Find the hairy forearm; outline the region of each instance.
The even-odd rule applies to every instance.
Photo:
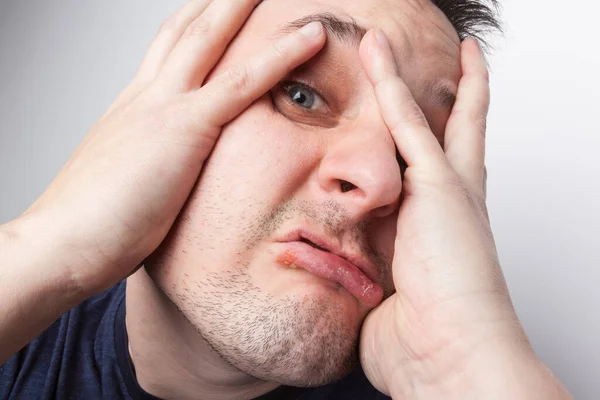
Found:
[[[498,344],[486,349],[475,349],[473,357],[466,364],[457,363],[455,371],[442,379],[424,379],[415,381],[410,393],[406,392],[406,387],[392,389],[392,398],[421,399],[467,400],[472,399],[501,400],[509,399],[514,400],[531,400],[535,399],[562,400],[573,399],[568,391],[551,371],[539,359],[531,348],[520,343],[518,345]]]
[[[85,296],[73,282],[68,271],[69,266],[65,257],[65,250],[44,225],[36,223],[25,217],[0,226],[0,365],[38,335],[62,314],[83,300]]]

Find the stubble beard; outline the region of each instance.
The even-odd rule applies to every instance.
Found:
[[[358,363],[357,350],[358,327],[349,327],[343,315],[343,311],[332,297],[327,294],[314,298],[295,299],[290,297],[275,299],[251,284],[250,277],[241,270],[229,276],[215,275],[192,288],[185,286],[184,291],[185,295],[177,294],[177,305],[203,338],[224,360],[247,374],[262,380],[291,386],[304,387],[320,386],[338,379],[350,373]]]
[[[355,326],[349,326],[349,320],[339,302],[332,294],[319,291],[320,295],[300,298],[288,296],[275,298],[254,285],[248,272],[248,265],[240,262],[231,268],[205,274],[201,280],[192,280],[184,276],[176,290],[160,286],[160,280],[153,276],[154,281],[194,327],[205,341],[226,361],[238,369],[258,379],[290,386],[305,387],[321,386],[341,378],[351,372],[358,364],[358,336],[361,321],[354,321]],[[316,204],[291,200],[268,214],[256,219],[242,230],[245,241],[245,252],[240,253],[240,260],[270,236],[286,221],[300,215],[333,231],[344,225],[344,212],[334,203]]]

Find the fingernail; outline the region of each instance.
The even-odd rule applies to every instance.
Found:
[[[300,29],[300,33],[308,37],[316,37],[320,36],[323,30],[323,27],[321,23],[317,21],[309,23]]]
[[[380,44],[384,47],[388,48],[390,47],[389,42],[385,34],[381,29],[377,28],[375,34],[376,38]]]

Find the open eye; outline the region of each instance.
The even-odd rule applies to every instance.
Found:
[[[305,85],[295,82],[289,82],[284,84],[282,88],[288,97],[290,101],[302,108],[310,110],[319,108],[324,102],[322,98],[311,88]]]
[[[314,127],[329,128],[337,125],[339,121],[339,115],[337,111],[331,109],[328,100],[333,99],[334,105],[336,100],[335,94],[326,91],[327,96],[323,96],[321,90],[314,88],[318,86],[295,80],[286,80],[279,83],[271,92],[271,97],[274,110],[288,119],[296,123]]]
[[[314,105],[316,95],[309,90],[303,87],[298,86],[294,86],[286,90],[293,102],[301,106],[302,107],[310,109]]]

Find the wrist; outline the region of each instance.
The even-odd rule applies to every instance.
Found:
[[[65,250],[60,248],[46,234],[45,225],[35,223],[30,217],[23,217],[0,226],[0,299],[3,311],[0,315],[0,365],[39,334],[61,315],[85,299],[85,295],[70,277],[62,262],[61,253]]]
[[[73,306],[88,298],[109,288],[125,276],[121,271],[128,271],[138,264],[138,260],[130,260],[127,256],[127,248],[117,248],[124,255],[119,259],[114,255],[119,253],[106,251],[106,235],[98,235],[97,231],[110,232],[109,229],[98,228],[98,222],[84,221],[73,218],[66,209],[56,208],[40,208],[26,213],[11,223],[21,250],[29,252],[27,265],[47,275],[54,283],[53,287],[60,287],[63,293],[74,302]]]
[[[422,399],[478,399],[483,398],[491,400],[510,399],[518,400],[541,399],[572,399],[568,392],[550,370],[537,357],[525,335],[521,337],[505,338],[489,341],[479,346],[473,346],[468,357],[454,360],[446,359],[447,365],[454,364],[453,368],[449,368],[442,374],[417,374],[411,379],[410,392],[406,390],[407,385],[391,384],[390,389],[393,398]]]
[[[11,282],[22,282],[22,286],[32,287],[36,286],[40,296],[49,296],[53,301],[61,304],[61,308],[74,306],[91,295],[80,286],[73,275],[69,245],[55,230],[56,226],[49,218],[41,213],[37,214],[26,214],[1,226],[0,227],[0,246],[2,250],[2,263],[6,267],[4,273],[11,277]]]

